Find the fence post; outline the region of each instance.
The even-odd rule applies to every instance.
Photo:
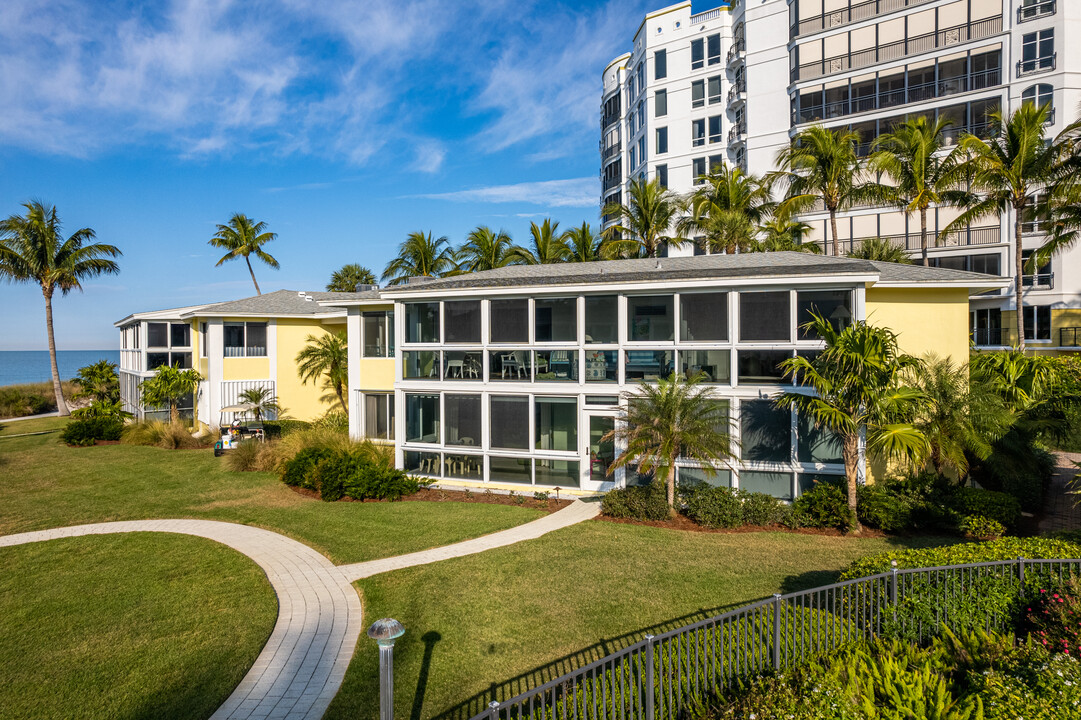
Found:
[[[780,615],[782,599],[780,594],[774,594],[773,611],[773,660],[774,670],[779,671],[781,668],[781,626]]]
[[[498,720],[498,715],[500,704],[498,701],[491,701],[488,705],[488,713],[490,720]]]
[[[898,591],[898,569],[896,559],[891,562],[891,575],[890,596],[890,600],[892,611],[892,618],[894,623],[896,623],[897,615]]]
[[[1021,597],[1023,598],[1025,593],[1024,583],[1025,585],[1025,560],[1023,556],[1019,556],[1017,559],[1018,567],[1018,573],[1020,584],[1019,592]]]
[[[645,720],[654,720],[655,716],[654,662],[654,640],[655,636],[651,634],[647,634],[645,638],[647,642],[646,649],[645,696]]]

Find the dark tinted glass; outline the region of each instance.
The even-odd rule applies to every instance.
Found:
[[[788,291],[773,291],[769,292],[740,292],[740,341],[787,341],[791,340],[790,295]]]
[[[444,343],[481,343],[481,301],[456,301],[444,303],[445,318]]]
[[[508,300],[490,300],[490,328],[491,342],[499,343],[522,342],[528,342],[528,301],[524,299],[510,299]]]
[[[740,406],[741,436],[741,458],[747,461],[766,462],[790,462],[791,434],[790,412],[787,408],[779,407],[771,400],[743,401]]]
[[[728,312],[727,293],[691,293],[681,295],[680,300],[681,311],[680,340],[684,342],[693,341],[726,341],[728,337]]]

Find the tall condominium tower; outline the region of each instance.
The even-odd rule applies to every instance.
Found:
[[[961,133],[986,134],[992,109],[1014,110],[1024,102],[1050,105],[1048,134],[1053,136],[1081,114],[1081,50],[1066,43],[1069,31],[1081,37],[1081,0],[738,0],[733,4],[694,14],[688,1],[648,13],[635,34],[632,51],[614,59],[603,71],[601,109],[601,205],[625,201],[632,178],[656,179],[676,192],[690,193],[702,175],[722,161],[760,175],[775,168],[776,155],[797,131],[814,124],[856,130],[860,135],[859,153],[868,155],[873,139],[913,114],[951,120],[947,141],[954,143]],[[1061,253],[1025,277],[1022,302],[1028,347],[1051,350],[1081,350],[1081,247]],[[954,207],[931,208],[928,220],[932,265],[1012,277],[1012,214],[982,219],[956,233],[939,233],[960,214]],[[920,218],[892,208],[863,207],[844,212],[837,222],[842,252],[870,237],[884,238],[917,254],[920,248]],[[971,297],[973,339],[978,347],[1012,346],[1016,299],[1011,289]],[[1044,227],[1037,213],[1023,221],[1025,256],[1043,243]],[[799,218],[810,225],[809,241],[825,244],[827,214],[812,210]],[[667,250],[672,255],[706,252],[700,247],[689,245]],[[609,227],[616,219],[606,215],[602,224]]]

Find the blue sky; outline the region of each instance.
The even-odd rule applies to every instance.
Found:
[[[206,242],[235,211],[266,222],[280,237],[267,248],[281,262],[282,270],[255,269],[263,289],[322,289],[333,270],[350,261],[381,270],[409,231],[430,230],[457,243],[477,224],[503,227],[523,243],[531,220],[550,216],[567,226],[597,219],[599,77],[606,62],[626,50],[645,12],[665,4],[623,0],[591,3],[509,2],[459,3],[387,0],[174,0],[156,3],[61,0],[3,0],[0,8],[0,187],[0,215],[14,214],[32,197],[56,205],[68,233],[87,225],[124,252],[121,275],[101,278],[53,304],[59,349],[116,348],[114,321],[132,312],[254,295],[242,261],[215,268],[219,254]],[[44,303],[37,287],[0,284],[0,350],[45,348]]]

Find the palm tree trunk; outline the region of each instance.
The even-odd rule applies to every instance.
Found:
[[[170,420],[173,425],[179,424],[180,420],[179,410],[178,403],[174,401],[170,401]]]
[[[920,211],[921,221],[921,240],[922,262],[925,267],[929,266],[927,235],[927,208],[921,207]]]
[[[348,410],[344,395],[343,390],[341,385],[335,385],[335,392],[337,396],[342,407],[343,411],[347,412]]]
[[[831,229],[833,253],[835,257],[840,257],[836,213],[836,209],[829,209]]]
[[[859,434],[852,434],[842,436],[842,454],[845,468],[848,506],[856,519],[853,528],[853,532],[858,532],[862,529],[858,520],[857,511],[858,495],[857,497],[858,479],[859,445]]]
[[[1021,221],[1023,206],[1015,208],[1014,231],[1015,276],[1014,281],[1016,316],[1016,328],[1019,348],[1023,353],[1025,349],[1025,341],[1023,303],[1022,292],[1023,280],[1022,226]]]
[[[53,290],[43,288],[43,294],[45,299],[47,334],[53,388],[58,414],[62,417],[70,415],[70,412],[63,396],[63,392],[59,374],[56,352],[52,306],[51,302]]]
[[[249,271],[252,280],[258,295],[261,295],[261,291],[255,277],[250,261],[249,257],[245,256],[245,260],[247,264]]]
[[[675,515],[675,480],[674,461],[667,464],[666,471],[666,477],[665,477],[667,493],[667,499],[669,510],[669,515]]]

